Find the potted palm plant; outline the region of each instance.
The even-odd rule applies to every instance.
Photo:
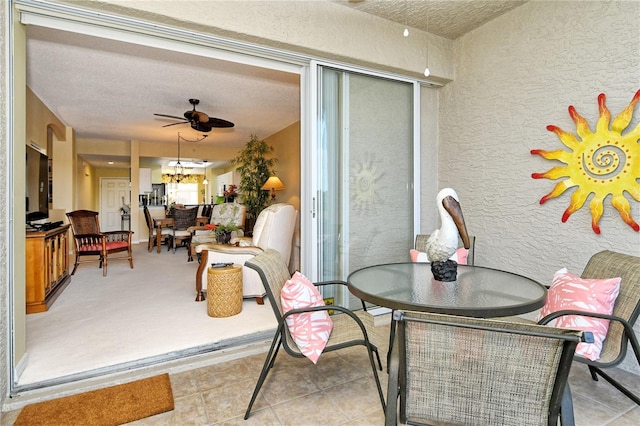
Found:
[[[237,166],[236,170],[240,176],[239,195],[241,201],[246,207],[247,219],[249,223],[253,223],[260,212],[264,209],[267,204],[269,199],[269,192],[262,190],[262,186],[273,173],[273,167],[277,163],[277,159],[269,156],[274,151],[273,147],[268,144],[263,140],[258,139],[257,135],[251,135],[250,139],[236,157],[231,160],[231,164]],[[252,227],[248,227],[247,231],[251,231]]]

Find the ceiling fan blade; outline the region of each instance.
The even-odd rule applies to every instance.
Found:
[[[184,122],[180,122],[167,124],[162,126],[163,127],[167,127],[171,126],[178,125],[186,124],[187,123],[185,120]]]
[[[184,118],[176,116],[169,115],[163,114],[154,113],[155,116],[157,116],[169,118],[180,120],[184,120]]]
[[[225,120],[217,118],[210,117],[207,123],[209,126],[217,128],[230,128],[235,126],[236,125],[232,122]]]

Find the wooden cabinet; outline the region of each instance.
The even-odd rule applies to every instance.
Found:
[[[71,225],[64,225],[48,231],[26,232],[26,310],[27,314],[46,311],[70,281],[69,268],[69,241],[68,230]]]

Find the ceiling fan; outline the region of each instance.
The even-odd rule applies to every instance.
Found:
[[[193,106],[192,110],[187,111],[183,114],[185,118],[176,116],[156,113],[153,115],[157,116],[176,119],[182,121],[162,126],[165,127],[188,123],[195,130],[201,132],[208,132],[212,130],[212,128],[229,128],[234,127],[234,123],[223,119],[210,117],[204,113],[196,110],[196,106],[201,102],[197,99],[189,99],[189,103]]]

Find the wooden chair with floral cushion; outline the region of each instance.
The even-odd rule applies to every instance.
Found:
[[[130,268],[133,269],[132,250],[131,242],[133,231],[113,231],[101,232],[98,217],[98,212],[86,210],[78,210],[66,213],[70,223],[74,238],[76,255],[74,267],[71,273],[72,276],[75,272],[79,263],[90,262],[99,262],[99,268],[103,268],[103,276],[107,276],[107,270],[108,260],[128,260],[130,264]],[[126,254],[118,256],[113,256],[113,254],[123,252]],[[86,260],[79,259],[86,256],[91,258]]]

